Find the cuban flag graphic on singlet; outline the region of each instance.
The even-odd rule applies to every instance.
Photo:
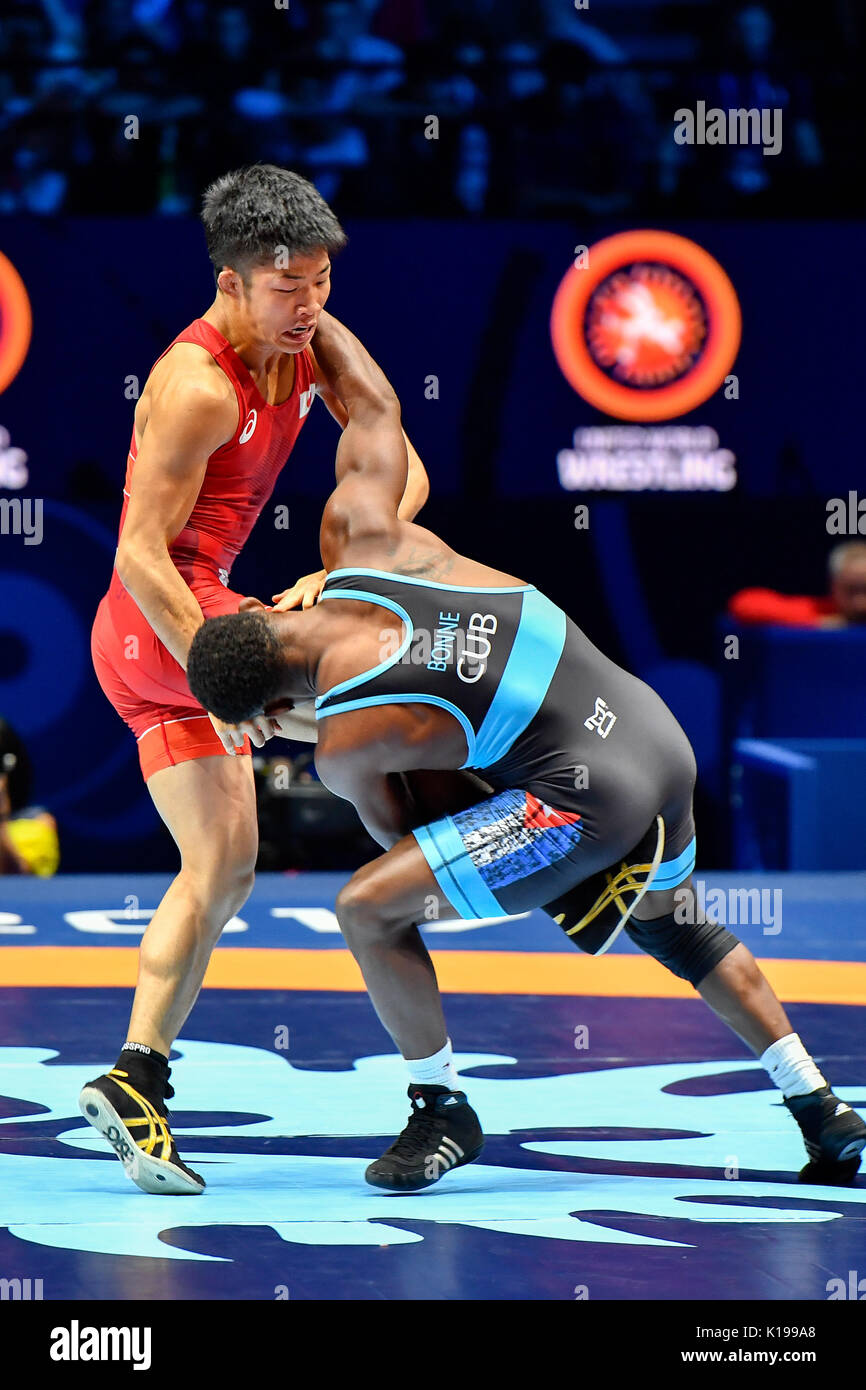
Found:
[[[527,791],[514,790],[500,794],[491,802],[483,802],[455,815],[453,819],[473,864],[489,887],[493,890],[542,870],[571,852],[580,840],[580,814],[556,810]]]
[[[524,823],[527,829],[533,829],[542,831],[550,827],[559,826],[573,825],[580,821],[580,814],[559,811],[547,804],[540,801],[530,793],[525,793],[526,804],[524,815]]]

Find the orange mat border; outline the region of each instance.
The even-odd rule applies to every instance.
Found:
[[[619,996],[662,998],[695,998],[694,990],[647,956],[609,955],[594,960],[580,954],[466,950],[432,952],[442,993]],[[360,971],[348,950],[272,948],[243,948],[219,946],[212,957],[204,982],[206,988],[356,992],[365,990]],[[94,946],[58,947],[3,946],[0,950],[0,987],[134,987],[137,976],[137,947]],[[866,1005],[866,963],[852,962],[766,959],[758,962],[779,997],[784,1001]]]

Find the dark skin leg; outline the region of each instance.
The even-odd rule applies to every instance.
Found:
[[[712,1010],[759,1056],[776,1041],[794,1031],[786,1013],[748,948],[741,942],[721,960],[698,984],[698,991]],[[675,912],[680,905],[690,908],[689,918],[696,922],[705,920],[689,879],[686,883],[665,893],[647,893],[633,915],[637,920],[648,921]],[[692,896],[690,904],[684,894]]]
[[[434,967],[415,922],[460,916],[444,896],[413,836],[406,836],[384,855],[361,868],[338,895],[336,911],[344,937],[359,965],[376,1012],[405,1059],[428,1057],[445,1046],[447,1031]],[[780,1038],[794,1031],[783,1009],[747,947],[739,943],[700,983],[699,992],[712,1010],[758,1055]],[[674,910],[677,905],[672,893],[647,894],[640,906],[642,920],[651,920]]]
[[[441,998],[433,964],[415,922],[456,917],[460,915],[444,896],[413,836],[406,836],[384,855],[359,869],[337,897],[336,912],[343,936],[359,965],[376,1013],[405,1059],[429,1057],[444,1046],[447,1036]]]
[[[784,1010],[748,948],[740,942],[699,984],[698,991],[712,1010],[759,1056],[775,1042],[795,1031]]]

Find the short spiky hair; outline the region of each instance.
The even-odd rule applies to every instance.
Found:
[[[205,228],[208,251],[216,277],[225,265],[237,270],[244,278],[255,265],[273,264],[280,251],[283,255],[308,254],[323,246],[330,255],[342,249],[347,239],[335,215],[313,185],[296,173],[270,164],[256,164],[223,175],[208,187],[203,198],[201,217]]]
[[[188,654],[187,677],[192,694],[206,710],[228,723],[238,723],[261,713],[265,707],[279,698],[286,674],[286,661],[272,626],[260,611],[222,616],[207,620],[196,632]]]

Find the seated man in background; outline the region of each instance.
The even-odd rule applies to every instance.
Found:
[[[853,540],[838,544],[828,555],[829,594],[825,596],[788,595],[766,588],[749,588],[738,591],[729,601],[727,612],[742,623],[755,624],[771,624],[802,627],[837,628],[866,623],[866,541]]]
[[[59,843],[55,819],[41,807],[28,807],[31,781],[31,768],[24,744],[13,728],[0,716],[0,874],[34,875],[48,877],[56,873],[59,863]]]

